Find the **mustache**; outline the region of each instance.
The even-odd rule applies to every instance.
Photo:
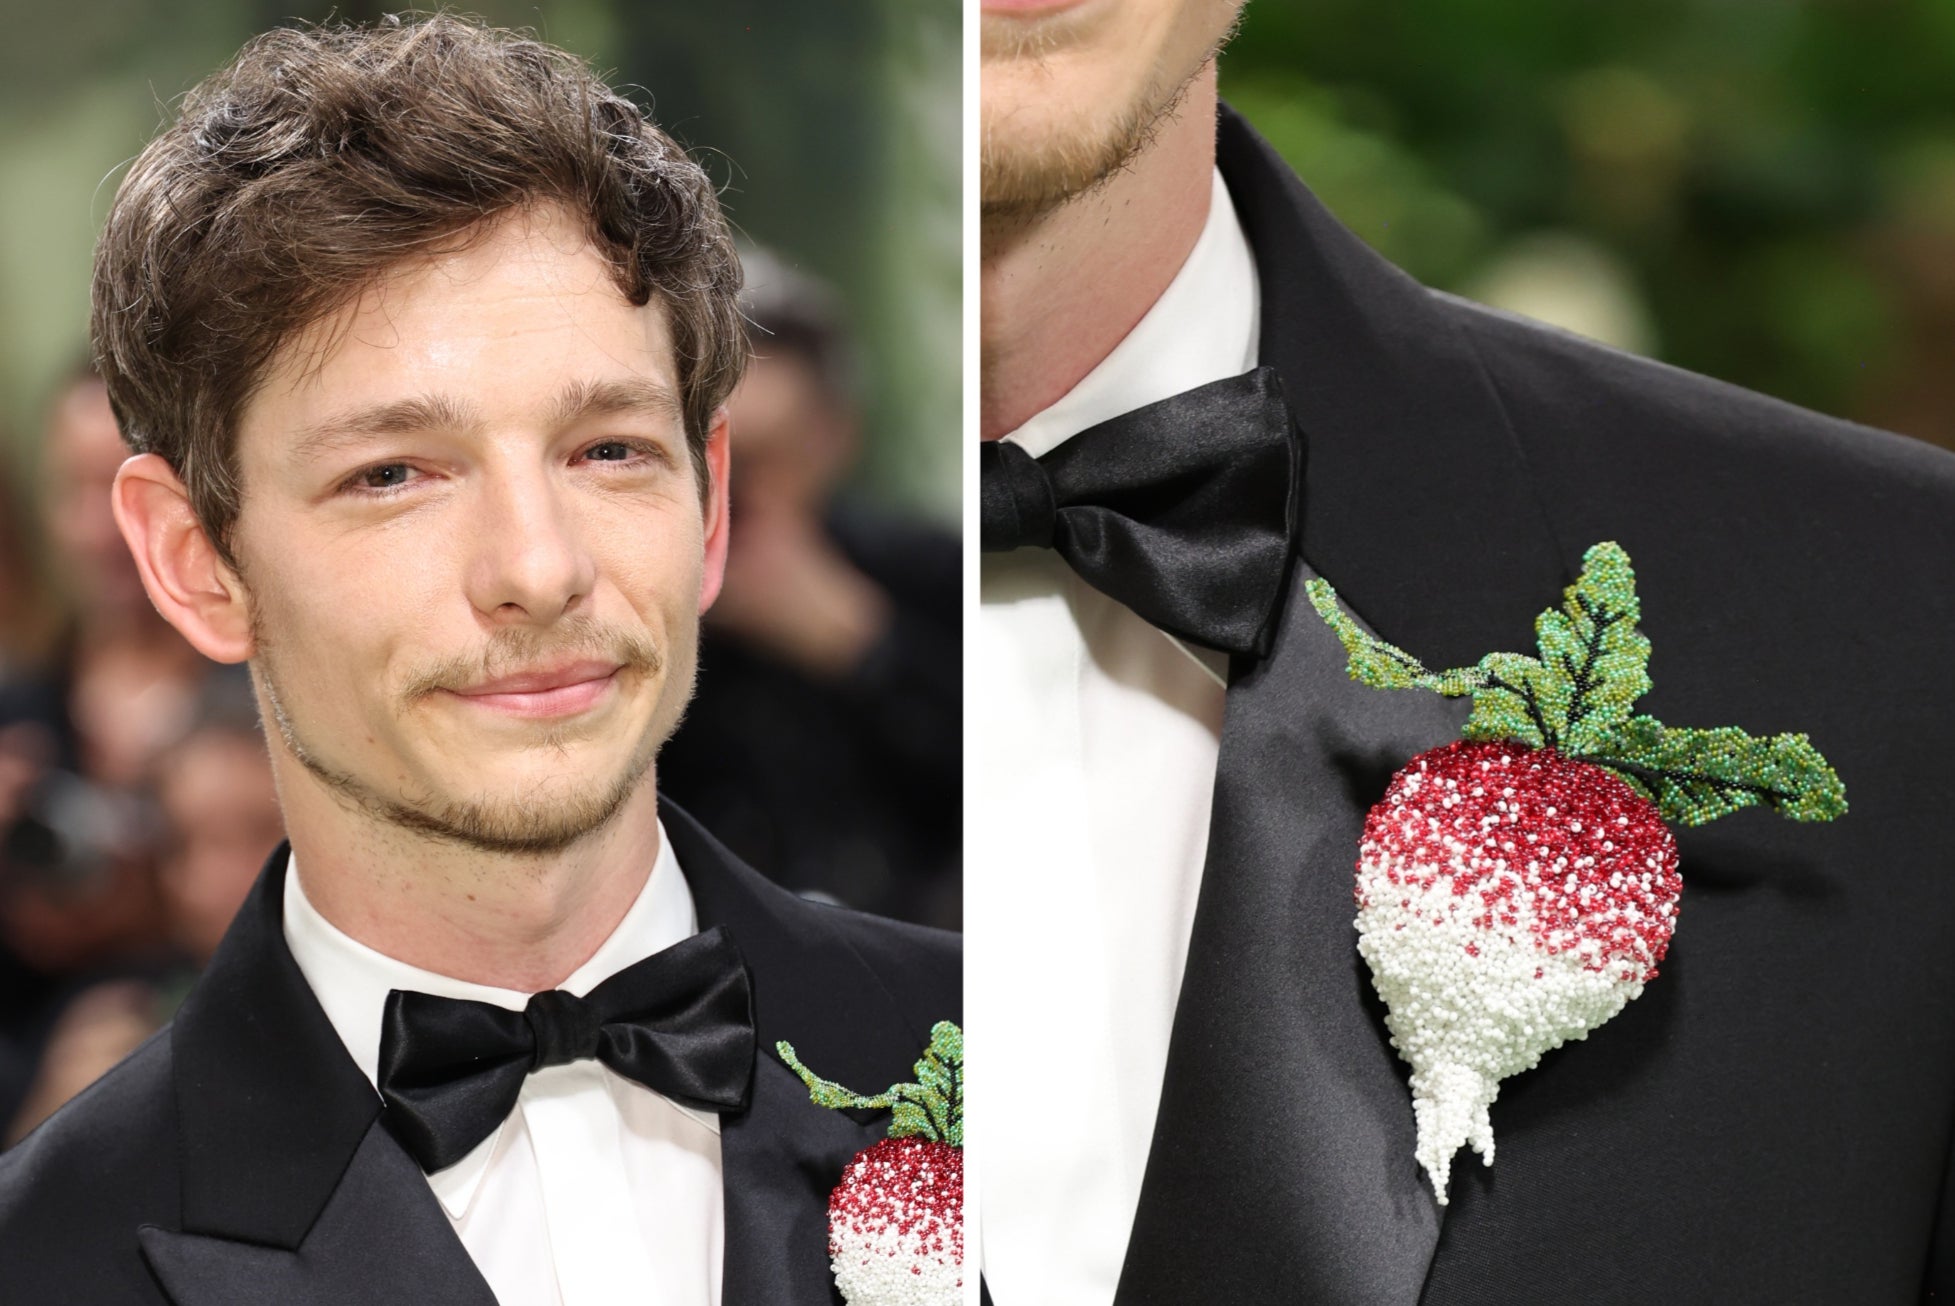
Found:
[[[494,632],[484,648],[434,661],[410,671],[401,692],[404,700],[412,705],[440,691],[458,691],[543,663],[584,658],[600,658],[618,663],[621,669],[656,675],[664,668],[664,656],[656,645],[642,634],[603,624],[591,617],[566,621],[549,629],[511,628]]]
[[[1075,39],[1079,23],[1068,14],[1035,18],[990,19],[980,22],[980,45],[982,57],[989,60],[1044,59]]]

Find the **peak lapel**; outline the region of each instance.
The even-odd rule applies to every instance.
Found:
[[[175,1306],[340,1306],[344,1303],[398,1301],[425,1306],[495,1306],[494,1298],[437,1205],[420,1171],[377,1123],[371,1127],[310,1230],[295,1249],[146,1226],[139,1234],[143,1257]]]
[[[1309,572],[1301,567],[1274,654],[1237,678],[1229,689],[1210,843],[1143,1191],[1116,1301],[1121,1306],[1209,1300],[1249,1304],[1297,1302],[1406,1306],[1416,1301],[1439,1233],[1438,1211],[1413,1158],[1414,1132],[1409,1092],[1356,944],[1352,879],[1364,814],[1400,761],[1456,736],[1466,707],[1432,696],[1384,695],[1348,681],[1342,648],[1299,591]]]
[[[1438,1240],[1440,1214],[1414,1162],[1411,1098],[1356,943],[1353,877],[1362,820],[1398,764],[1456,736],[1469,707],[1428,695],[1379,693],[1349,681],[1343,649],[1301,592],[1310,574],[1325,574],[1364,623],[1436,666],[1469,663],[1494,648],[1523,647],[1540,604],[1573,578],[1572,557],[1558,546],[1498,397],[1470,345],[1429,293],[1346,232],[1237,116],[1222,110],[1217,159],[1256,259],[1262,291],[1261,361],[1278,369],[1304,442],[1302,555],[1269,657],[1233,663],[1204,874],[1143,1190],[1116,1301],[1121,1306],[1193,1301],[1411,1304],[1416,1302]]]
[[[282,910],[288,849],[275,851],[202,979],[184,1003],[171,1031],[183,1174],[182,1230],[146,1227],[140,1238],[145,1257],[178,1306],[396,1299],[491,1306],[494,1299],[440,1210],[421,1173],[378,1124],[380,1100],[344,1049],[284,942]]]

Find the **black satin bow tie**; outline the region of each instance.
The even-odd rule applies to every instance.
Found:
[[[456,1163],[495,1130],[512,1109],[531,1070],[594,1057],[618,1073],[690,1107],[718,1112],[746,1107],[756,1043],[746,965],[724,927],[714,927],[625,968],[580,997],[561,991],[537,993],[522,1012],[478,1002],[394,989],[385,1000],[378,1078],[386,1126],[427,1173]]]
[[[1053,548],[1087,582],[1170,634],[1228,653],[1267,654],[1287,581],[1297,520],[1301,445],[1274,369],[1266,367],[1194,389],[1089,428],[1037,460],[1012,442],[987,441],[980,451],[981,548],[988,552],[1033,546]]]

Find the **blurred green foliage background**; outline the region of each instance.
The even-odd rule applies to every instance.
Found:
[[[1346,224],[1419,279],[1800,403],[1955,447],[1955,4],[1947,0],[1485,0],[1250,0],[1241,33],[1222,58],[1222,93],[1254,123]]]
[[[828,0],[818,5],[778,0],[508,0],[484,0],[460,7],[503,25],[532,28],[640,91],[657,121],[691,147],[719,183],[731,217],[745,236],[772,246],[790,263],[838,283],[861,338],[867,385],[868,455],[860,477],[870,491],[952,520],[957,512],[961,416],[960,25],[959,0]],[[175,99],[257,32],[296,18],[366,20],[401,7],[368,0],[99,0],[67,5],[5,0],[0,5],[0,454],[30,463],[48,392],[85,352],[88,272],[93,242],[126,164],[167,116]]]

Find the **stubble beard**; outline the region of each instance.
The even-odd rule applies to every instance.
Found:
[[[322,751],[309,745],[280,693],[276,646],[268,641],[255,604],[251,624],[256,652],[252,666],[281,739],[292,756],[335,795],[366,818],[422,838],[501,856],[527,856],[557,854],[608,826],[643,784],[665,739],[677,728],[677,717],[663,730],[655,720],[609,785],[543,798],[411,798],[384,792],[326,760]],[[504,632],[484,658],[455,658],[417,671],[395,700],[404,715],[431,694],[497,674],[495,667],[516,665],[543,652],[603,652],[625,664],[618,674],[637,673],[655,679],[666,661],[655,646],[641,637],[604,634],[591,624],[576,629],[568,642],[561,631],[542,638],[531,632]],[[691,697],[696,658],[687,667],[682,703]],[[546,735],[543,745],[564,752],[564,740]]]
[[[988,227],[1009,229],[1030,225],[1073,200],[1092,193],[1129,167],[1149,148],[1164,125],[1179,112],[1195,80],[1234,35],[1240,23],[1240,10],[1236,19],[1193,66],[1171,83],[1156,69],[1106,126],[1076,122],[1038,142],[1002,144],[989,122],[984,123],[980,148],[981,218]],[[1002,38],[985,34],[985,59],[1043,62],[1059,44],[1060,31],[1047,23],[1006,25]]]

